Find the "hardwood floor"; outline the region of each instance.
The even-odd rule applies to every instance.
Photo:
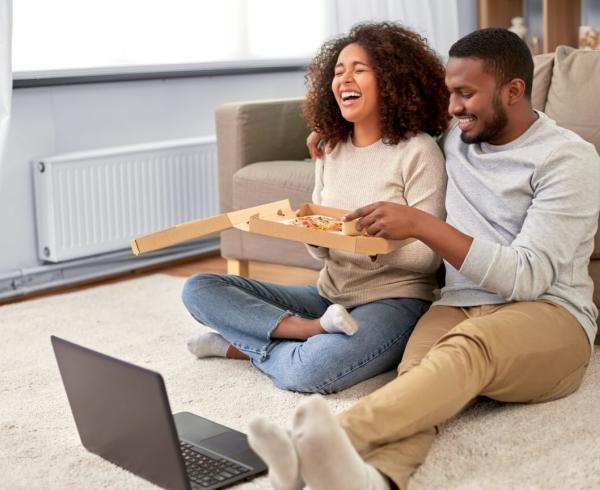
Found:
[[[250,277],[261,280],[285,284],[315,284],[319,272],[314,270],[259,262],[250,262]],[[219,256],[213,256],[165,268],[158,271],[164,273],[175,276],[188,277],[199,272],[226,273],[226,261]]]
[[[188,277],[197,273],[226,273],[226,261],[218,255],[208,255],[182,261],[168,265],[155,266],[130,272],[112,277],[90,281],[77,285],[11,298],[0,300],[0,305],[21,302],[40,297],[66,293],[84,289],[102,284],[107,284],[136,278],[151,274],[162,273],[179,277]],[[250,262],[250,277],[261,280],[278,283],[299,285],[304,284],[315,284],[318,276],[318,271],[313,270],[266,263]]]

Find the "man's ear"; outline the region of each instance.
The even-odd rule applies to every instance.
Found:
[[[510,105],[514,104],[522,99],[525,93],[525,83],[521,78],[516,78],[509,81],[507,85],[508,87],[508,104]]]

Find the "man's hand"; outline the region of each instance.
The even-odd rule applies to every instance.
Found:
[[[316,159],[322,156],[322,152],[320,148],[321,138],[320,134],[316,131],[312,131],[307,138],[306,142],[310,155],[311,159]]]
[[[306,141],[306,144],[309,150],[310,156],[313,159],[321,158],[325,154],[329,154],[334,149],[322,139],[320,133],[314,131],[309,134]]]
[[[343,221],[349,221],[357,219],[356,227],[358,231],[364,230],[371,236],[375,236],[388,239],[399,240],[416,237],[419,219],[419,215],[424,215],[425,213],[415,208],[391,202],[377,202],[357,209],[343,217]]]
[[[390,202],[377,202],[355,210],[343,217],[344,222],[358,219],[356,226],[357,230],[365,229],[369,235],[396,240],[415,238],[421,241],[457,269],[460,268],[471,246],[473,238],[463,233],[427,212],[408,206]]]

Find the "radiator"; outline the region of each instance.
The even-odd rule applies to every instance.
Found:
[[[60,262],[129,248],[129,239],[182,222],[218,214],[218,197],[216,143],[213,137],[167,141],[51,156],[33,161],[33,168],[38,250],[40,260],[51,262]]]

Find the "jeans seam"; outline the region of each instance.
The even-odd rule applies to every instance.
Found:
[[[242,289],[252,296],[280,309],[289,312],[293,315],[300,313],[313,318],[318,318],[320,317],[309,313],[305,310],[300,312],[295,312],[290,309],[288,305],[284,305],[281,303],[257,294],[252,289],[245,286],[246,285],[241,285],[226,283],[225,287],[239,288]],[[323,297],[319,295],[321,298]]]
[[[384,345],[383,349],[376,350],[375,356],[373,352],[363,361],[357,363],[350,367],[348,371],[338,376],[333,379],[322,384],[318,385],[314,387],[317,392],[327,387],[349,375],[358,369],[363,367],[367,365],[374,360],[378,358],[393,346],[410,335],[410,332],[403,332],[403,333],[388,343]]]
[[[376,355],[373,355],[373,351],[363,362],[359,362],[352,366],[350,368],[347,372],[340,375],[329,381],[314,387],[317,392],[335,383],[354,372],[354,371],[367,365],[374,360],[378,358],[400,341],[409,337],[413,330],[418,320],[413,325],[413,327],[407,331],[403,331],[399,336],[391,340],[381,348],[376,351]],[[427,311],[426,307],[425,311]]]

